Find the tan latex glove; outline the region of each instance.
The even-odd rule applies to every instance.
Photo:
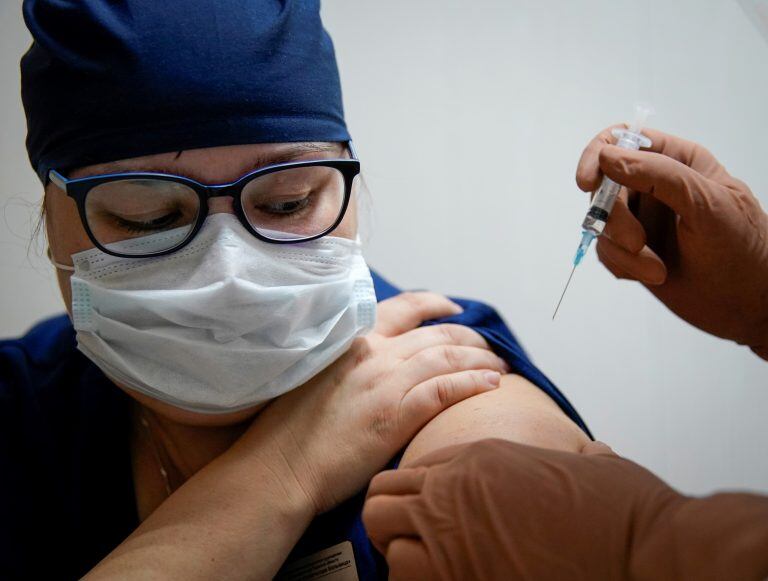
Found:
[[[706,499],[693,499],[682,496],[644,468],[615,454],[599,441],[587,444],[581,454],[554,451],[493,439],[443,449],[424,457],[409,468],[379,473],[371,483],[362,519],[375,546],[387,558],[392,579],[453,579],[457,580],[568,579],[761,579],[768,575],[768,498],[750,495],[720,495]]]
[[[746,184],[731,176],[710,152],[696,143],[649,129],[643,132],[654,142],[650,150],[634,151],[615,147],[609,128],[596,136],[585,149],[578,166],[576,180],[582,190],[592,192],[597,189],[604,174],[625,187],[615,205],[603,236],[598,239],[597,252],[601,261],[615,276],[640,281],[676,314],[704,331],[748,346],[762,358],[768,359],[768,217]]]

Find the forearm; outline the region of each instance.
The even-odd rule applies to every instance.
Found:
[[[760,580],[768,578],[768,497],[749,494],[733,494],[723,493],[704,498],[687,499],[674,507],[662,512],[647,535],[640,535],[640,545],[634,548],[630,565],[631,577],[637,581],[673,579],[723,579]]]
[[[293,477],[279,450],[247,450],[236,445],[189,480],[164,503],[86,577],[90,580],[113,578],[130,579],[271,579],[313,518],[314,508]]]

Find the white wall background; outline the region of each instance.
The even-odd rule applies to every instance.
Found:
[[[334,37],[342,75],[347,115],[373,195],[373,223],[368,255],[371,264],[397,284],[482,299],[498,307],[541,368],[562,388],[598,436],[687,492],[702,493],[718,488],[750,488],[768,492],[768,365],[743,348],[704,335],[676,318],[639,285],[614,280],[591,256],[577,273],[556,322],[549,319],[567,276],[587,198],[574,185],[573,172],[582,149],[593,134],[608,124],[626,120],[636,99],[650,100],[658,110],[653,126],[704,143],[768,205],[768,144],[762,137],[768,122],[768,46],[734,0],[503,0],[353,1],[326,0],[323,10],[327,27]],[[37,319],[62,310],[52,272],[41,252],[27,251],[41,190],[26,160],[24,121],[19,96],[18,60],[29,42],[16,1],[0,3],[0,209],[0,336],[19,334]]]

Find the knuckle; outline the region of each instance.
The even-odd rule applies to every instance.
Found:
[[[407,291],[400,294],[399,296],[403,302],[407,304],[411,308],[415,310],[422,309],[426,301],[425,293],[411,291]]]
[[[609,156],[605,148],[606,147],[602,147],[596,152],[599,166],[603,168],[609,160]]]
[[[449,369],[456,369],[460,368],[462,363],[462,359],[460,355],[458,350],[452,346],[446,345],[441,348],[441,355],[443,359],[447,365]]]
[[[432,392],[436,403],[441,409],[449,406],[452,400],[452,395],[455,391],[456,383],[454,378],[447,376],[441,376],[433,380],[433,388]]]
[[[681,138],[677,138],[681,141],[682,150],[688,154],[683,158],[683,162],[687,165],[691,166],[697,160],[705,160],[710,164],[719,166],[721,165],[712,152],[706,147],[696,142]]]
[[[369,432],[377,439],[381,441],[389,441],[396,428],[396,422],[392,413],[386,408],[377,408],[372,413],[368,426]]]
[[[583,169],[580,167],[577,171],[576,178],[576,182],[577,186],[580,190],[584,192],[588,192],[592,191],[595,179],[595,177],[587,173],[587,170]]]
[[[760,203],[746,185],[743,189],[738,189],[732,193],[738,208],[743,212],[750,214],[761,209]]]
[[[361,392],[371,392],[376,391],[382,379],[382,375],[378,373],[375,373],[367,380],[360,381],[359,388]]]
[[[463,328],[457,325],[445,324],[435,326],[436,330],[440,333],[444,341],[449,344],[453,344],[462,342],[461,341],[462,334],[461,329]]]
[[[735,194],[740,195],[745,195],[750,198],[754,199],[754,195],[748,185],[743,181],[738,178],[734,177],[730,175],[726,182],[725,186]]]
[[[604,148],[600,150],[599,160],[600,168],[611,168],[628,177],[634,177],[638,170],[638,160],[631,158],[624,154],[626,152],[621,150],[617,152],[612,148]]]
[[[373,347],[371,343],[371,339],[366,336],[357,338],[352,344],[350,351],[353,366],[356,367],[360,366],[370,359],[373,354]]]
[[[371,365],[376,353],[376,348],[370,336],[355,339],[349,349],[338,362],[328,368],[331,373],[333,385],[339,385],[350,382],[352,374],[358,377],[357,382],[361,384],[360,391],[370,391],[375,387],[381,373],[380,365]],[[360,383],[360,377],[367,378]],[[362,368],[361,372],[355,373]]]
[[[677,160],[658,154],[652,154],[655,156],[654,161],[657,165],[657,173],[665,178],[666,186],[677,192],[690,192],[692,187],[695,189],[695,180],[691,180],[692,176],[699,175],[683,163]]]
[[[488,348],[488,344],[485,337],[473,328],[461,325],[456,325],[455,330],[456,332],[462,340],[462,344],[475,347],[484,348]]]

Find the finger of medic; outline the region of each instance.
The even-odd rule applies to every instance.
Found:
[[[626,199],[626,190],[623,190],[623,195],[616,200],[606,226],[603,236],[607,237],[613,242],[627,251],[633,254],[638,254],[643,248],[647,242],[645,229],[637,218],[629,208]]]
[[[651,285],[659,285],[665,283],[667,276],[667,270],[663,261],[646,245],[637,254],[629,252],[609,239],[602,237],[598,239],[597,252],[599,259],[617,278],[636,280]]]
[[[418,533],[415,517],[416,511],[421,499],[416,495],[377,495],[368,499],[363,507],[362,519],[371,540],[379,552],[386,555],[389,544],[397,537],[416,537]]]
[[[367,494],[368,498],[378,495],[397,495],[416,494],[420,492],[422,488],[427,475],[428,468],[425,466],[421,466],[414,468],[403,468],[396,470],[391,470],[379,473],[371,480]]]
[[[715,157],[704,147],[694,142],[650,128],[644,128],[641,132],[651,140],[651,146],[641,151],[656,153],[677,161],[710,178],[727,177],[728,173]],[[584,150],[578,164],[576,175],[577,184],[584,191],[594,191],[598,187],[602,177],[599,162],[599,156],[604,146],[613,145],[615,141],[611,131],[616,128],[626,128],[625,124],[610,126],[603,130],[592,139]]]
[[[580,452],[582,455],[591,456],[601,455],[602,456],[616,457],[618,456],[612,448],[603,442],[596,440],[593,441],[589,440],[582,448]]]
[[[707,148],[695,142],[654,129],[648,128],[642,131],[653,143],[647,150],[673,159],[689,167],[695,171],[711,179],[725,178],[730,177],[725,168]]]
[[[623,124],[609,127],[600,132],[592,139],[584,150],[577,165],[576,180],[578,187],[585,192],[593,192],[598,189],[602,178],[602,173],[599,164],[599,155],[601,150],[607,145],[611,144],[614,140],[611,131],[616,128],[625,128]]]
[[[580,168],[577,174],[577,184],[586,191],[595,191],[604,175],[625,187],[635,191],[639,195],[652,195],[682,217],[689,220],[695,217],[697,209],[708,206],[708,192],[720,190],[719,186],[700,173],[677,160],[656,152],[623,149],[613,145],[604,145],[600,150],[595,160],[586,164],[585,168]]]
[[[410,581],[414,579],[421,581],[431,581],[441,579],[430,557],[426,546],[421,540],[410,538],[396,538],[390,543],[385,557],[389,566],[389,581]]]

